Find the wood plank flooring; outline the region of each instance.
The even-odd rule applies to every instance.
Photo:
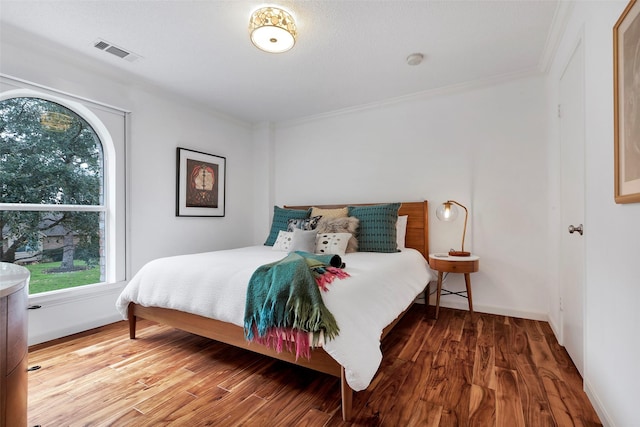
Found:
[[[557,342],[547,323],[502,316],[490,315],[443,308],[437,321],[426,317],[423,305],[415,305],[383,343],[384,360],[369,389],[354,394],[352,420],[348,424],[341,420],[339,381],[335,378],[244,351],[197,336],[142,320],[138,327],[138,340],[129,340],[127,323],[121,322],[31,348],[29,354],[29,366],[40,365],[41,369],[29,373],[29,425],[46,427],[73,426],[373,426],[599,426],[600,422],[582,389],[582,380],[564,349]]]

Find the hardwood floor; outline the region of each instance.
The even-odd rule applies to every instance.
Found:
[[[339,381],[335,378],[237,349],[190,334],[146,321],[139,321],[137,340],[129,340],[127,323],[121,322],[92,331],[30,348],[29,366],[40,365],[41,369],[29,373],[29,425],[54,426],[290,426],[595,426],[602,425],[582,389],[582,380],[565,351],[557,342],[547,323],[508,317],[476,313],[472,318],[468,312],[443,308],[437,321],[426,317],[423,306],[416,304],[383,343],[384,360],[370,387],[353,395],[353,422],[345,423],[341,420]]]

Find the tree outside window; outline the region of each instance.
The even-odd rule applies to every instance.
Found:
[[[31,294],[102,282],[105,276],[104,241],[105,208],[104,203],[104,165],[102,144],[96,133],[86,120],[65,106],[41,98],[19,97],[0,101],[0,202],[2,206],[0,213],[0,261],[26,265],[32,273],[30,287]]]

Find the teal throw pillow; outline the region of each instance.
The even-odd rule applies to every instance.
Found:
[[[396,224],[398,219],[398,211],[400,207],[400,203],[385,204],[366,206],[349,206],[349,216],[359,218],[358,243],[358,251],[365,252],[381,252],[385,253],[398,252]]]
[[[274,206],[274,213],[270,232],[264,245],[273,246],[278,236],[279,231],[287,231],[288,221],[290,219],[304,219],[308,217],[311,209],[303,210],[287,209]]]

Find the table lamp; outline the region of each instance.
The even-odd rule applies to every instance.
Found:
[[[458,214],[458,210],[455,205],[462,207],[465,211],[465,216],[463,232],[462,237],[462,243],[460,252],[453,249],[449,251],[449,256],[462,256],[460,257],[470,256],[470,252],[464,251],[464,243],[465,239],[468,216],[468,211],[466,207],[459,203],[453,200],[448,200],[439,206],[436,211],[436,215],[439,220],[446,221],[452,221],[456,219]]]

